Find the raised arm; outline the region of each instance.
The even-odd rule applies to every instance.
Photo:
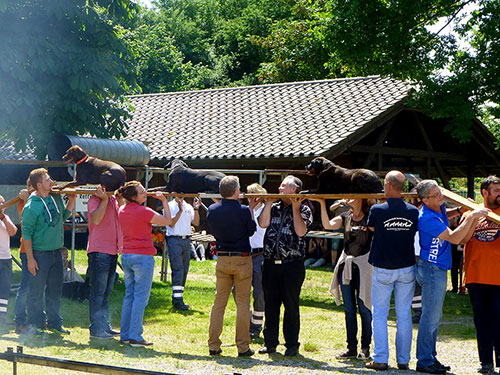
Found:
[[[153,217],[149,223],[159,225],[163,226],[167,225],[171,226],[172,224],[172,219],[169,207],[165,196],[160,192],[156,192],[154,197],[162,201],[163,207],[163,215],[161,215],[155,212]]]
[[[457,228],[452,231],[450,228],[446,228],[438,237],[441,239],[446,240],[454,244],[459,244],[463,243],[467,236],[473,231],[477,224],[479,218],[487,216],[489,210],[485,208],[480,208],[471,212],[461,223]]]

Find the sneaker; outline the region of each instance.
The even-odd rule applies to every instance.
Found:
[[[388,364],[386,363],[380,363],[373,361],[369,361],[371,362],[366,363],[365,367],[369,369],[377,370],[380,371],[384,371],[388,370]]]
[[[271,354],[276,353],[276,347],[267,347],[265,346],[261,348],[258,351],[259,354]]]
[[[148,342],[145,340],[144,339],[140,341],[136,341],[136,340],[129,339],[129,345],[133,347],[143,347],[152,346],[153,344],[152,342]]]
[[[101,339],[106,339],[113,338],[113,335],[107,332],[99,332],[97,333],[90,333],[90,337],[92,338]]]
[[[125,339],[125,340],[120,339],[120,343],[123,344],[129,344],[130,339],[129,341],[129,339]]]
[[[114,336],[116,336],[120,335],[120,332],[110,327],[110,328],[107,329],[106,332]]]
[[[361,348],[361,349],[357,357],[358,359],[363,360],[369,360],[370,358],[370,352],[369,348]]]
[[[338,359],[352,359],[356,358],[358,353],[357,352],[355,349],[348,349],[335,357]]]

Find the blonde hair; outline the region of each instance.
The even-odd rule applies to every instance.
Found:
[[[37,183],[41,182],[44,174],[48,174],[48,170],[44,168],[39,168],[31,171],[28,179],[33,189],[37,190]]]
[[[267,190],[259,184],[257,183],[253,183],[247,187],[247,193],[254,194],[267,194]]]

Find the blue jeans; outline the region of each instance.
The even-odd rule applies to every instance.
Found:
[[[406,268],[396,269],[386,269],[374,267],[372,287],[373,323],[374,348],[373,361],[380,363],[388,363],[389,354],[387,320],[392,292],[394,292],[397,321],[396,348],[397,364],[408,364],[410,360],[410,355],[412,336],[411,303],[414,294],[415,282],[415,266],[411,266]]]
[[[28,298],[29,290],[29,283],[30,273],[28,269],[27,258],[26,253],[20,253],[21,265],[22,265],[21,276],[20,284],[17,292],[15,304],[15,318],[16,326],[22,326],[26,324],[26,320],[27,314],[26,310]]]
[[[417,279],[422,288],[422,314],[420,319],[417,340],[417,349],[416,353],[418,366],[430,366],[436,361],[436,347],[437,335],[442,313],[442,308],[445,296],[447,283],[447,270],[444,270],[429,262],[420,259],[417,264]]]
[[[88,272],[87,274],[90,279],[89,310],[90,324],[89,328],[91,334],[101,334],[109,330],[111,327],[109,320],[109,313],[108,298],[112,291],[115,279],[115,275],[117,263],[117,256],[99,252],[91,252],[88,256]]]
[[[35,276],[29,274],[29,286],[28,303],[27,308],[28,312],[29,324],[36,328],[42,327],[45,323],[44,302],[44,291],[45,293],[45,305],[47,317],[47,326],[50,328],[61,328],[63,319],[60,315],[60,304],[63,286],[63,265],[61,249],[49,251],[41,251],[33,250],[33,255],[38,265],[38,269]]]
[[[151,289],[155,263],[154,257],[150,255],[128,254],[122,254],[121,258],[124,275],[124,280],[126,289],[122,307],[121,322],[121,340],[129,340],[142,341],[144,310],[148,303]]]
[[[344,263],[339,268],[338,276],[343,299],[346,325],[347,341],[347,348],[357,351],[357,336],[358,328],[356,312],[356,304],[357,304],[361,320],[361,327],[362,331],[361,338],[361,348],[365,349],[370,347],[372,335],[372,314],[370,309],[365,306],[359,295],[360,289],[360,272],[358,267],[353,264],[352,269],[352,277],[350,284],[342,285],[342,275],[344,268]]]

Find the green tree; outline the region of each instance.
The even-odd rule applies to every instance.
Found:
[[[18,149],[34,146],[39,156],[45,155],[46,144],[51,135],[58,133],[78,135],[89,134],[101,137],[119,137],[124,134],[130,109],[123,95],[130,87],[136,86],[136,71],[127,59],[129,52],[120,38],[113,21],[133,17],[138,7],[130,0],[69,0],[61,1],[39,0],[0,1],[0,105],[2,112],[0,119],[0,135],[14,141]]]
[[[415,84],[416,90],[412,104],[421,108],[433,117],[452,118],[449,129],[455,137],[463,141],[470,138],[471,119],[482,114],[482,105],[487,103],[487,115],[500,119],[500,39],[498,35],[500,27],[500,0],[422,0],[416,1],[396,0],[392,1],[380,0],[369,1],[357,0],[297,0],[297,8],[302,17],[275,23],[271,35],[260,41],[270,49],[272,57],[268,63],[262,65],[260,72],[263,80],[271,82],[286,81],[297,78],[310,79],[361,76],[375,74],[407,80]],[[444,19],[446,24],[437,31],[431,27]],[[467,41],[471,46],[464,47],[462,41]],[[445,33],[451,27],[453,33]]]

